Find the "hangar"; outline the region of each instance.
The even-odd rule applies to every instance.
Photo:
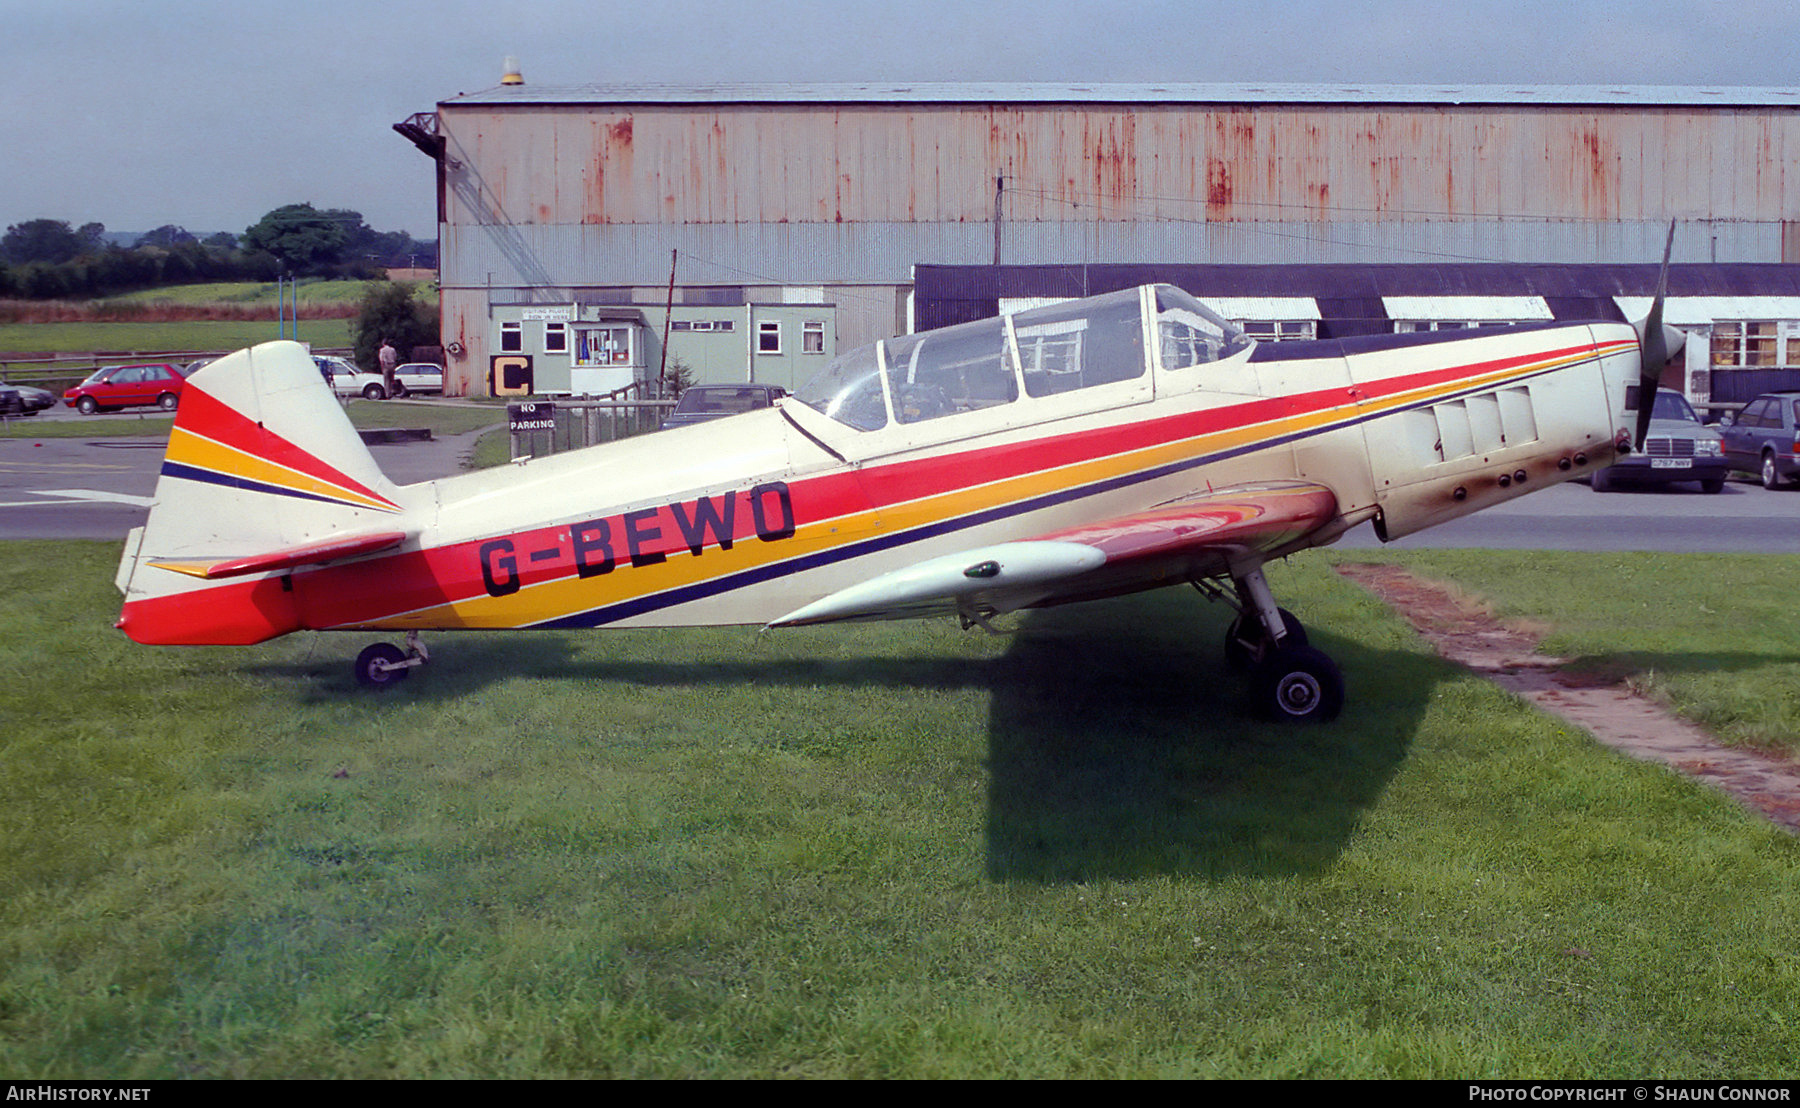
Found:
[[[1318,337],[1336,326],[1437,327],[1547,317],[1585,300],[1612,317],[1643,290],[1640,267],[1656,260],[1673,220],[1682,324],[1707,334],[1688,375],[1690,391],[1705,400],[1717,370],[1800,371],[1800,89],[1670,87],[924,84],[537,87],[510,73],[500,86],[451,98],[394,126],[436,163],[444,335],[451,393],[604,394],[652,382],[677,358],[699,381],[751,380],[793,387],[843,349],[1012,299],[1064,295],[1059,273],[1192,283],[1266,338]],[[1323,313],[1357,299],[1357,323]],[[957,281],[1000,282],[978,297]]]

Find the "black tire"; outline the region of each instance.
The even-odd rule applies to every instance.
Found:
[[[1326,723],[1338,717],[1345,701],[1345,687],[1341,672],[1333,661],[1319,650],[1306,646],[1292,646],[1272,652],[1257,669],[1254,692],[1259,709],[1272,720],[1298,724]]]
[[[170,393],[166,393],[159,396],[157,403],[158,407],[165,411],[173,411],[177,409],[178,405],[178,397],[174,394]]]
[[[1592,475],[1590,484],[1593,491],[1599,493],[1615,491],[1616,486],[1607,469],[1601,469],[1595,471]]]
[[[99,407],[96,401],[90,396],[83,396],[78,399],[76,406],[77,410],[82,414],[87,415],[91,415],[97,412]]]
[[[380,400],[385,399],[386,395],[384,388],[379,384],[371,383],[363,388],[362,395],[365,399],[374,400]]]
[[[1262,649],[1253,649],[1245,640],[1262,645],[1266,639],[1266,633],[1252,614],[1240,613],[1228,629],[1224,644],[1226,660],[1235,668],[1246,671],[1254,664],[1256,654],[1266,652]],[[1290,647],[1302,647],[1308,644],[1306,632],[1298,618],[1289,610],[1280,607],[1279,611],[1286,633],[1284,645]],[[1253,630],[1255,634],[1246,634],[1246,628]]]
[[[411,667],[398,666],[407,658],[404,651],[390,643],[379,642],[370,645],[360,652],[354,665],[354,674],[358,683],[366,687],[381,687],[390,686],[405,679],[411,673]]]
[[[1778,470],[1774,453],[1766,450],[1762,455],[1760,470],[1760,478],[1762,486],[1766,489],[1773,490],[1780,488],[1783,483]]]

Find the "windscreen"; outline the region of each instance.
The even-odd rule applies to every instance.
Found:
[[[1190,294],[1173,286],[1163,285],[1156,288],[1159,353],[1164,370],[1185,368],[1229,357],[1253,345],[1253,341],[1236,325],[1220,317]]]
[[[875,345],[870,345],[854,349],[837,357],[821,372],[795,391],[796,399],[833,419],[860,430],[875,430],[886,426],[888,419]]]

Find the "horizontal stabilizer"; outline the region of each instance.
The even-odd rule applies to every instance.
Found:
[[[222,560],[179,559],[151,561],[152,566],[210,580],[279,571],[309,565],[317,565],[379,552],[398,546],[409,536],[404,531],[383,531],[354,535],[340,536],[259,554]]]

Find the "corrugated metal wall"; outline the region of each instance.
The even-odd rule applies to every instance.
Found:
[[[1610,221],[1722,218],[1773,222],[1800,220],[1800,113],[1744,110],[1411,105],[1123,106],[1093,105],[688,105],[448,108],[442,113],[449,154],[477,179],[489,207],[520,224],[987,223],[993,218],[996,176],[1006,177],[1005,218],[1010,221],[1095,222],[1154,220],[1374,223],[1493,218]],[[450,214],[454,224],[487,214],[464,209]]]
[[[991,263],[997,178],[1002,178],[1003,262],[1167,260],[1232,262],[1644,260],[1658,255],[1667,219],[1680,219],[1679,260],[1785,261],[1800,223],[1800,113],[1785,110],[1487,105],[722,104],[456,106],[439,107],[449,159],[444,277],[461,285],[654,282],[674,247],[727,282],[904,282],[913,262]]]
[[[1800,262],[1800,113],[1784,106],[1377,103],[822,102],[812,101],[645,103],[534,101],[527,94],[510,103],[440,103],[446,221],[440,230],[447,335],[461,333],[472,357],[484,354],[486,288],[661,286],[676,250],[680,286],[829,286],[838,311],[841,349],[889,334],[905,325],[904,299],[915,264],[987,264],[995,260],[996,179],[1000,178],[1000,260],[1009,264],[1105,263],[1648,262],[1659,258],[1668,220],[1678,220],[1677,262]]]

